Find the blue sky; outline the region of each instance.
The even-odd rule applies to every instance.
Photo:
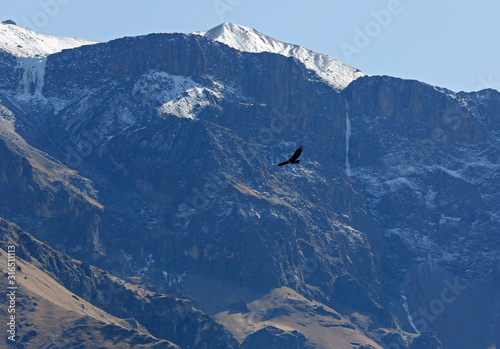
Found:
[[[0,3],[0,19],[13,19],[17,24],[51,35],[80,37],[100,41],[106,41],[120,37],[146,34],[154,32],[188,32],[209,29],[223,22],[231,22],[251,27],[279,40],[302,45],[312,50],[328,54],[341,61],[372,75],[388,75],[419,80],[456,91],[471,91],[490,87],[500,89],[500,0],[438,0],[313,0],[309,1],[289,0],[134,0],[113,1],[109,0],[5,0]]]

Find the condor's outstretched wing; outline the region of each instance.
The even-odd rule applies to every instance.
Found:
[[[298,147],[298,148],[289,160],[292,164],[293,163],[298,159],[302,152],[303,147],[302,145]]]
[[[276,165],[278,166],[282,166],[290,163],[290,160],[287,160],[287,161],[279,163],[279,164]]]
[[[276,166],[282,166],[288,164],[296,164],[300,161],[298,159],[302,152],[303,146],[301,145],[295,152],[289,160],[280,163]]]

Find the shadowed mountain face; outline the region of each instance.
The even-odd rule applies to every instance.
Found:
[[[2,236],[0,243],[0,253],[2,257],[1,271],[7,272],[7,252],[10,246],[15,246],[16,264],[17,307],[15,312],[19,330],[16,337],[20,347],[50,347],[50,343],[59,347],[73,347],[92,348],[97,343],[107,348],[137,347],[142,348],[163,348],[198,347],[229,348],[236,347],[237,343],[232,336],[211,318],[193,307],[188,301],[180,300],[170,296],[146,291],[132,284],[127,283],[86,263],[74,260],[54,250],[47,245],[35,239],[15,225],[0,218],[0,229]]]
[[[418,82],[386,77],[360,77],[340,91],[296,58],[266,52],[252,53],[239,51],[201,35],[155,34],[64,50],[28,67],[24,57],[0,56],[0,111],[0,215],[60,252],[51,252],[56,264],[68,256],[85,262],[72,264],[76,273],[99,268],[151,292],[155,301],[120,292],[119,303],[100,304],[92,294],[104,286],[66,282],[59,267],[50,276],[63,287],[111,315],[108,322],[125,330],[129,326],[112,319],[134,318],[145,330],[140,334],[183,347],[198,347],[395,348],[487,348],[499,345],[500,283],[499,170],[500,94],[492,89],[473,93],[455,93]],[[197,309],[166,313],[160,324],[138,310],[148,306],[174,308],[173,296],[190,300]],[[272,166],[302,143],[305,150],[298,165],[281,167]],[[207,333],[191,343],[200,323],[214,319]],[[35,266],[43,271],[52,263],[45,259]],[[33,255],[30,243],[25,253]]]

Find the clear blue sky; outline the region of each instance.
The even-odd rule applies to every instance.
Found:
[[[188,32],[209,29],[223,22],[231,22],[251,27],[282,41],[299,44],[313,50],[331,55],[341,61],[372,75],[387,75],[415,79],[456,91],[470,91],[490,87],[500,90],[500,0],[494,0],[328,0],[305,1],[295,0],[135,0],[2,0],[0,4],[0,19],[13,19],[17,24],[51,35],[80,37],[100,41],[107,41],[118,37],[140,35],[155,32]]]

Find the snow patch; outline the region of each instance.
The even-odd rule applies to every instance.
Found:
[[[98,42],[78,38],[58,37],[39,33],[18,26],[9,21],[4,22],[0,22],[0,50],[8,53],[14,56],[21,57],[45,57],[51,54],[59,52],[65,49],[69,49],[85,45],[94,44]]]
[[[150,267],[154,262],[153,254],[152,253],[148,253],[145,258],[145,262],[146,266],[143,267],[138,270],[141,275],[146,276],[146,274],[149,270]]]
[[[183,280],[184,276],[185,278],[186,273],[184,273],[181,275],[177,275],[177,276],[169,274],[165,271],[162,271],[163,277],[164,275],[165,280],[169,287],[170,287],[176,284],[180,284]]]
[[[184,92],[183,94],[164,104],[157,109],[160,114],[170,114],[182,118],[196,119],[199,113],[206,107],[210,106],[213,100],[223,98],[220,94],[209,89],[200,87],[194,87]]]
[[[282,55],[288,57],[292,57],[304,64],[306,68],[315,72],[324,81],[337,90],[341,90],[348,86],[351,82],[366,74],[356,69],[346,65],[335,59],[327,55],[311,51],[301,46],[282,42],[265,35],[251,28],[231,23],[225,23],[207,31],[200,31],[192,33],[194,35],[201,35],[213,40],[220,42],[240,51],[255,53],[268,52]]]
[[[394,192],[395,191],[399,188],[405,186],[415,191],[416,192],[418,192],[418,188],[413,181],[406,177],[398,177],[396,178],[390,179],[383,182],[386,187],[387,185],[389,193],[390,192]]]
[[[172,75],[165,72],[152,72],[144,74],[134,86],[132,94],[152,103],[157,106],[157,110],[160,115],[174,115],[178,117],[185,118],[195,119],[206,107],[217,104],[217,102],[224,98],[223,93],[230,94],[238,93],[232,89],[226,89],[221,83],[214,83],[212,88],[205,87],[197,83],[188,77]]]
[[[456,224],[461,221],[461,217],[453,217],[447,216],[443,214],[441,214],[439,224]]]
[[[146,256],[145,260],[147,267],[149,267],[154,263],[154,259],[152,253],[150,253]]]

